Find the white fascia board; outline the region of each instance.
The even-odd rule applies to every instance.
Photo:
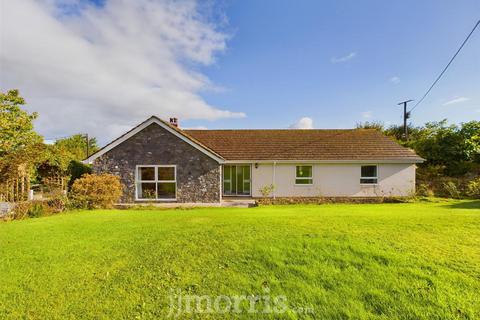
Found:
[[[195,148],[205,154],[219,163],[223,163],[226,161],[211,152],[200,145],[189,139],[175,130],[171,128],[155,118],[152,118],[147,121],[133,130],[129,132],[119,139],[116,140],[106,146],[98,152],[94,154],[81,162],[87,164],[91,164],[96,159],[135,135],[150,125],[154,123],[158,124],[158,125]]]

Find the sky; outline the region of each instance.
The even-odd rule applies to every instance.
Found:
[[[85,131],[104,144],[150,116],[178,117],[182,128],[353,128],[358,122],[379,121],[387,125],[402,123],[402,109],[396,103],[409,99],[419,100],[455,52],[480,17],[480,0],[443,1],[433,0],[377,1],[317,1],[247,0],[197,1],[107,0],[103,1],[51,0],[0,0],[0,90],[18,88],[28,103],[28,110],[40,113],[35,128],[49,140]],[[431,93],[412,113],[412,123],[417,125],[446,118],[454,123],[480,119],[480,29],[478,29]]]

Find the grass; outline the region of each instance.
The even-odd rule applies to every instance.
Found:
[[[272,297],[286,296],[288,311],[280,314],[181,314],[180,318],[202,318],[378,319],[480,319],[480,201],[450,201],[434,203],[300,206],[277,206],[246,209],[232,208],[207,208],[187,210],[123,210],[85,211],[29,220],[0,223],[0,318],[61,319],[162,319],[168,316],[171,291],[200,295],[268,295]],[[260,299],[257,310],[262,310],[268,303]]]

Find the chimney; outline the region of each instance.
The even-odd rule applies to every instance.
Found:
[[[175,117],[171,118],[170,119],[170,124],[173,126],[178,127],[178,119]]]

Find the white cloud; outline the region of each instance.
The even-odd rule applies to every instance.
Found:
[[[372,117],[372,111],[365,111],[361,113],[362,118],[367,119],[373,118]]]
[[[339,63],[346,62],[354,58],[357,54],[356,52],[352,52],[348,54],[348,55],[340,57],[332,57],[331,60],[332,63]]]
[[[393,83],[394,84],[399,84],[401,80],[398,76],[394,76],[390,78],[389,81]]]
[[[313,119],[308,117],[304,117],[298,120],[294,123],[289,126],[290,129],[313,129]]]
[[[88,132],[105,142],[151,115],[167,118],[174,115],[180,119],[214,119],[246,116],[242,113],[220,109],[207,103],[198,93],[204,90],[219,90],[204,75],[195,70],[197,65],[208,65],[214,63],[216,54],[225,50],[228,36],[218,31],[214,25],[200,14],[199,4],[193,0],[177,2],[172,1],[128,0],[107,1],[103,6],[86,5],[80,0],[2,1],[0,32],[1,42],[0,59],[1,75],[1,90],[18,87],[28,103],[28,108],[39,112],[37,127],[41,133],[49,137],[62,136],[79,132]]]
[[[454,98],[444,103],[443,106],[445,106],[459,103],[467,101],[471,100],[469,99],[471,98],[463,97],[454,97]]]

